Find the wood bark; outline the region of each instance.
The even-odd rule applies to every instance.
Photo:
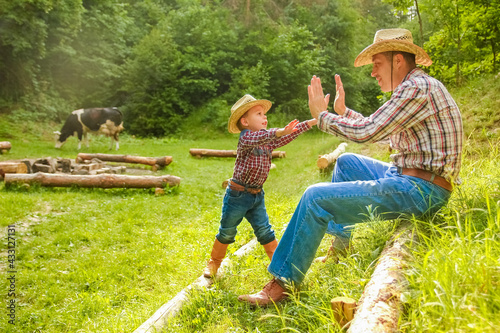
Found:
[[[237,151],[235,150],[225,150],[203,149],[199,149],[193,148],[189,151],[192,156],[200,158],[203,157],[236,157],[237,155]],[[272,154],[272,158],[282,158],[286,157],[286,152],[282,151],[273,151]]]
[[[0,151],[3,155],[3,153],[7,153],[11,148],[11,143],[7,141],[0,141]]]
[[[347,145],[347,143],[341,143],[334,151],[328,154],[323,155],[319,156],[318,160],[317,161],[317,166],[321,169],[325,169],[327,168],[336,161],[341,154],[345,152],[345,148]]]
[[[415,239],[412,229],[410,224],[403,224],[398,229],[392,239],[392,244],[386,246],[381,255],[370,280],[366,286],[357,306],[354,318],[350,323],[348,333],[391,332],[398,332],[398,321],[401,310],[401,306],[400,297],[407,283],[403,275],[403,270],[408,253],[407,249]]]
[[[0,162],[0,170],[4,173],[21,173],[25,174],[28,173],[28,169],[25,163],[19,162]]]
[[[17,183],[22,184],[38,184],[49,187],[67,187],[76,186],[88,188],[155,188],[169,186],[178,186],[180,183],[180,178],[175,176],[168,175],[162,176],[135,176],[108,174],[92,175],[77,175],[55,174],[41,173],[40,172],[33,174],[5,174],[5,185]]]
[[[166,166],[170,164],[173,160],[172,156],[156,157],[147,157],[126,155],[104,154],[95,154],[79,153],[76,158],[76,162],[80,163],[85,160],[91,160],[95,158],[104,161],[112,162],[131,163],[150,165],[156,169],[159,167],[161,168]]]

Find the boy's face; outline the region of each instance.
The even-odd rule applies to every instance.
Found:
[[[248,110],[240,119],[241,124],[246,128],[254,132],[263,129],[267,129],[267,116],[265,115],[264,108],[260,105],[256,105]]]

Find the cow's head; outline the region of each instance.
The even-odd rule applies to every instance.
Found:
[[[61,134],[62,133],[58,131],[54,131],[54,132],[55,148],[59,149],[60,148],[64,145],[65,141],[61,142],[60,140]]]

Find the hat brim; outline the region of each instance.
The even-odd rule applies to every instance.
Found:
[[[385,40],[370,45],[363,50],[356,58],[354,62],[354,66],[357,67],[373,63],[372,59],[373,55],[389,51],[398,51],[410,53],[415,54],[415,63],[425,66],[430,66],[432,63],[432,61],[427,53],[420,47],[410,42],[397,40]]]
[[[238,120],[251,108],[257,105],[261,105],[264,109],[264,113],[268,112],[272,105],[271,101],[265,100],[256,100],[245,104],[241,106],[232,113],[229,119],[228,124],[228,131],[233,134],[242,132],[237,125]]]

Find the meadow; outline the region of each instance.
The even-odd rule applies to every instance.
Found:
[[[29,187],[0,185],[0,235],[2,242],[0,261],[0,289],[5,301],[0,316],[0,332],[133,332],[161,306],[199,277],[206,262],[218,227],[223,193],[222,182],[231,176],[234,162],[231,158],[195,158],[189,155],[189,148],[234,149],[238,137],[197,129],[195,134],[168,138],[136,138],[125,133],[120,140],[120,151],[114,153],[156,157],[168,155],[173,157],[173,163],[157,173],[182,177],[180,187],[168,189],[165,195],[155,196],[153,189],[94,189]],[[403,305],[400,326],[401,332],[498,332],[500,305],[500,148],[498,137],[491,129],[473,125],[470,110],[476,110],[477,103],[463,104],[462,109],[468,128],[461,175],[462,185],[454,191],[449,204],[430,220],[411,219],[420,240],[411,247],[412,259],[405,272],[409,285],[402,297]],[[375,212],[367,210],[367,223],[357,226],[353,238],[354,248],[339,263],[313,264],[300,291],[295,293],[288,302],[265,309],[254,309],[237,301],[238,295],[259,290],[271,278],[266,269],[268,259],[260,245],[248,256],[236,258],[229,272],[208,290],[195,290],[180,313],[169,321],[164,332],[341,332],[335,324],[329,302],[335,295],[359,298],[372,272],[378,256],[400,221],[381,221]],[[311,184],[330,180],[331,172],[319,172],[316,163],[318,155],[331,151],[343,141],[314,129],[283,148],[287,158],[273,160],[276,165],[265,185],[267,211],[279,239],[303,191]],[[0,140],[12,142],[12,151],[0,156],[0,161],[48,156],[74,158],[78,154],[74,137],[60,150],[53,149],[51,127],[28,122],[15,126],[0,119]],[[349,143],[346,150],[388,160],[389,152],[386,146],[376,144],[364,145]],[[230,255],[253,238],[253,233],[248,223],[240,225],[236,243],[230,246]],[[107,152],[108,139],[92,137],[90,148],[82,148],[81,152]],[[15,238],[15,258],[10,262],[7,250],[9,236]],[[458,101],[467,101],[475,90],[454,92]],[[15,325],[9,323],[9,302],[15,300]],[[324,254],[332,239],[326,235],[317,255]],[[14,284],[15,297],[7,296]],[[148,166],[141,171],[149,175]]]

